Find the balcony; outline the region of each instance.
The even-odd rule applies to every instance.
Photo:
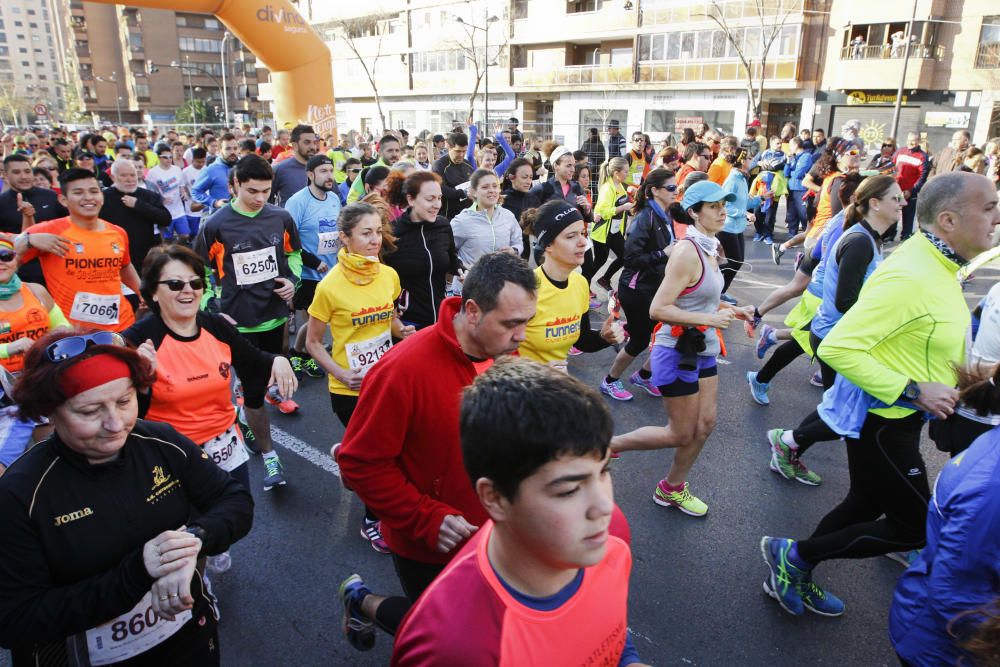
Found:
[[[876,60],[899,59],[903,58],[905,51],[905,46],[894,46],[886,44],[865,46],[850,45],[843,47],[841,51],[841,60]],[[939,45],[925,44],[911,44],[909,58],[916,58],[941,60],[944,54],[944,47]]]
[[[696,23],[709,22],[715,25],[708,17],[710,12],[716,12],[712,2],[696,1],[685,3],[674,0],[654,0],[643,4],[641,15],[641,26],[667,25],[676,27],[688,23]],[[722,4],[725,19],[730,23],[738,23],[742,20],[750,20],[759,25],[758,3],[753,0],[733,0]],[[796,21],[796,15],[803,13],[804,0],[784,0],[780,3],[773,0],[764,0],[763,7],[766,16],[776,16],[780,13],[790,12],[789,22]]]
[[[696,60],[657,62],[648,61],[639,63],[639,83],[687,83],[696,84],[700,82],[729,83],[744,85],[747,76],[741,64],[731,59],[722,60]],[[771,83],[778,82],[788,82],[794,84],[797,80],[797,59],[793,57],[769,59],[762,71],[760,63],[753,63],[753,75],[755,80],[759,80],[763,74],[765,80]]]
[[[996,69],[1000,68],[1000,42],[986,42],[978,45],[977,50],[975,64],[975,68],[984,69]]]
[[[632,66],[610,65],[578,65],[576,66],[566,66],[556,69],[544,69],[536,70],[529,68],[514,68],[513,73],[514,87],[548,87],[606,85],[631,85],[633,81]]]
[[[619,3],[608,4],[598,11],[566,13],[566,3],[549,0],[543,4],[534,3],[529,6],[527,18],[513,21],[511,44],[540,43],[553,43],[567,40],[580,41],[590,37],[604,39],[612,38],[616,32],[630,37],[637,28],[638,20],[636,11],[623,11]]]

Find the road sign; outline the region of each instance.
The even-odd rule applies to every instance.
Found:
[[[36,116],[48,116],[48,110],[46,105],[42,103],[38,103],[34,105],[33,110]]]

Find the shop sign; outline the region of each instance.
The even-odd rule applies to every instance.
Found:
[[[951,128],[960,129],[969,127],[971,117],[971,113],[965,112],[929,111],[925,115],[924,124],[928,127]]]
[[[863,91],[853,91],[847,94],[847,105],[854,105],[877,104],[881,105],[896,103],[896,93],[870,93]],[[904,104],[908,102],[908,97],[904,94],[901,99]]]

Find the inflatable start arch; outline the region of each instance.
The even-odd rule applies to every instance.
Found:
[[[307,122],[321,135],[336,132],[331,56],[325,43],[287,0],[130,0],[129,5],[158,9],[213,14],[270,69],[277,124]],[[91,0],[105,4],[122,4],[109,0]]]

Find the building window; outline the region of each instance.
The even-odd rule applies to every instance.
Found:
[[[738,59],[737,44],[749,58],[759,58],[763,49],[763,40],[760,28],[745,28],[732,30],[733,43],[722,30],[711,30],[676,32],[640,36],[638,44],[638,60],[644,61],[702,60],[717,59]],[[784,27],[772,43],[768,56],[794,56],[798,54],[799,40],[799,25],[793,25]]]
[[[219,23],[217,19],[211,18],[206,18],[204,21],[204,28],[208,30],[219,30]]]
[[[990,16],[984,16],[977,51],[975,67],[980,68],[1000,68],[1000,14]]]
[[[39,80],[47,80],[47,75],[43,74],[40,74],[39,76]]]
[[[24,54],[28,53],[28,49],[24,47],[19,47],[19,53],[23,53]]]
[[[411,54],[411,66],[414,73],[421,72],[456,71],[460,70],[471,69],[472,65],[464,54],[458,50],[448,50],[417,53]]]
[[[871,59],[902,58],[906,52],[906,22],[891,23],[861,24],[849,26],[843,32],[841,59]],[[914,21],[910,40],[910,56],[918,58],[935,57],[937,47],[936,34],[939,23],[927,21]]]
[[[219,52],[221,48],[221,40],[195,38],[189,37],[179,37],[179,49],[183,51],[204,52]]]
[[[29,22],[29,28],[34,29],[38,29],[38,24],[35,22]]]
[[[143,50],[143,42],[141,33],[133,33],[129,32],[129,44],[131,49],[134,50],[139,51]]]
[[[23,22],[21,21],[14,21],[14,26],[17,27],[23,27]]]
[[[186,27],[188,24],[187,17],[182,15],[176,15],[176,25],[180,27]]]
[[[135,85],[135,90],[137,97],[142,98],[150,98],[150,89],[149,84],[145,83],[141,83],[137,82]]]
[[[577,13],[592,12],[600,10],[603,4],[603,0],[571,0],[567,6],[567,13]]]
[[[33,9],[28,9],[27,12],[28,15],[36,15],[36,11]]]

